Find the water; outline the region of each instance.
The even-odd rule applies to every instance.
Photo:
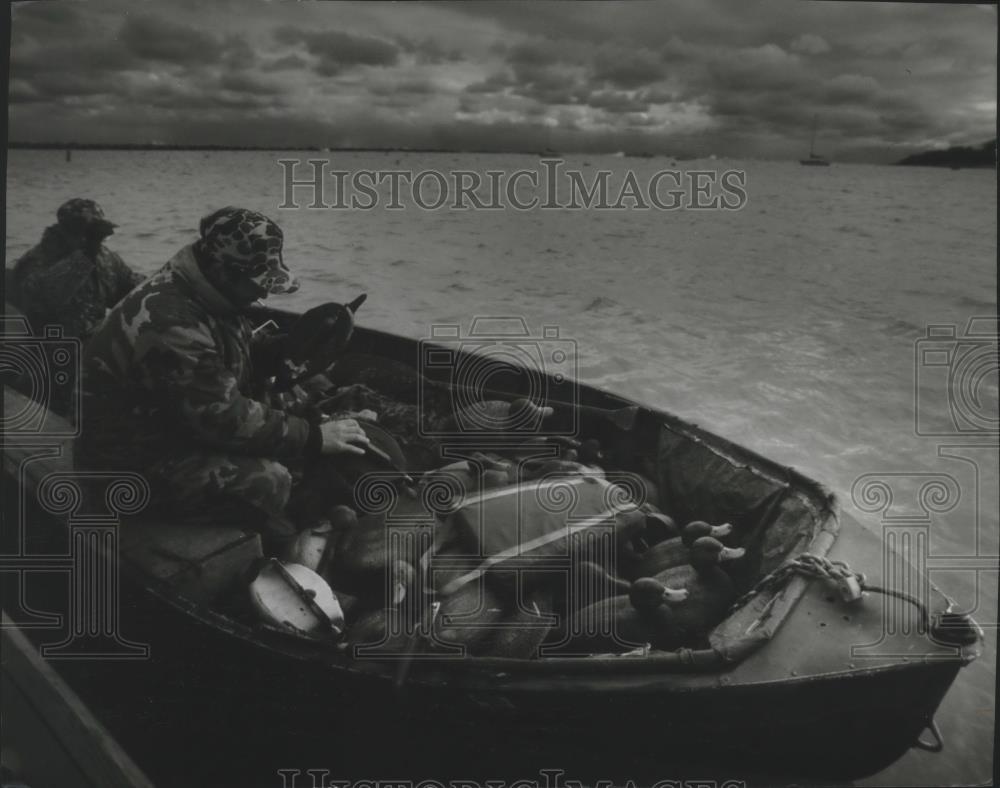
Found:
[[[979,171],[839,165],[821,170],[788,163],[740,161],[680,162],[680,168],[745,168],[749,200],[741,211],[418,211],[279,210],[283,173],[275,161],[291,154],[77,151],[68,165],[60,151],[11,151],[8,163],[7,260],[33,244],[61,201],[73,196],[94,196],[121,227],[109,244],[139,270],[151,273],[194,236],[199,216],[226,203],[244,204],[274,216],[286,231],[286,260],[309,285],[276,303],[297,308],[368,292],[361,323],[414,337],[427,336],[431,323],[468,321],[475,314],[521,314],[535,330],[552,323],[577,344],[577,378],[678,414],[823,481],[839,495],[844,509],[872,528],[880,528],[879,514],[858,510],[850,494],[857,477],[875,473],[893,486],[893,515],[921,513],[918,491],[929,473],[954,477],[961,495],[946,513],[931,512],[930,556],[998,556],[997,453],[975,430],[952,437],[926,437],[951,423],[947,368],[917,364],[919,344],[931,324],[954,324],[960,337],[971,317],[996,315],[996,173]],[[948,744],[941,755],[914,751],[864,784],[942,785],[984,781],[992,775],[996,629],[987,629],[986,652],[960,675],[936,716]],[[534,157],[461,154],[331,154],[325,154],[337,168],[538,169]],[[937,569],[932,578],[986,624],[997,621],[997,572]],[[957,402],[974,426],[997,411],[996,356],[989,356],[974,396]],[[670,165],[670,161],[569,156],[567,168],[634,168],[642,176]],[[954,350],[952,368],[974,370],[977,348],[989,347],[989,336],[943,343]]]

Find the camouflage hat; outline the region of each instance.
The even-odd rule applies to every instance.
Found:
[[[62,204],[57,211],[57,219],[60,224],[69,227],[77,228],[95,225],[103,225],[110,229],[118,226],[107,220],[101,207],[93,200],[81,198],[73,198]]]
[[[285,265],[282,258],[283,234],[277,224],[262,214],[246,209],[228,206],[204,217],[200,222],[201,249],[210,259],[222,265],[231,272],[247,277],[269,294],[282,294],[295,292],[299,287],[298,282]]]

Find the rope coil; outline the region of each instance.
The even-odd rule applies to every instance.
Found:
[[[925,628],[929,626],[929,616],[925,605],[914,596],[894,589],[889,589],[867,583],[865,574],[852,571],[845,561],[835,560],[809,553],[802,553],[797,557],[788,561],[764,577],[734,603],[729,610],[730,615],[744,606],[752,599],[763,592],[773,590],[784,585],[794,574],[825,579],[836,583],[843,599],[848,602],[860,600],[862,592],[878,593],[894,597],[913,604],[917,609],[921,618],[921,623]]]

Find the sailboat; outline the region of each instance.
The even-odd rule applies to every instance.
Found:
[[[800,160],[800,164],[810,166],[829,166],[830,162],[821,156],[814,153],[814,147],[816,132],[816,125],[817,117],[814,116],[809,156],[809,159]]]

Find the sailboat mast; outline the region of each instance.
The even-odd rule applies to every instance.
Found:
[[[813,118],[812,130],[810,144],[809,154],[808,158],[800,161],[802,165],[823,166],[828,166],[829,162],[821,156],[815,155],[815,141],[818,125],[818,113]]]

